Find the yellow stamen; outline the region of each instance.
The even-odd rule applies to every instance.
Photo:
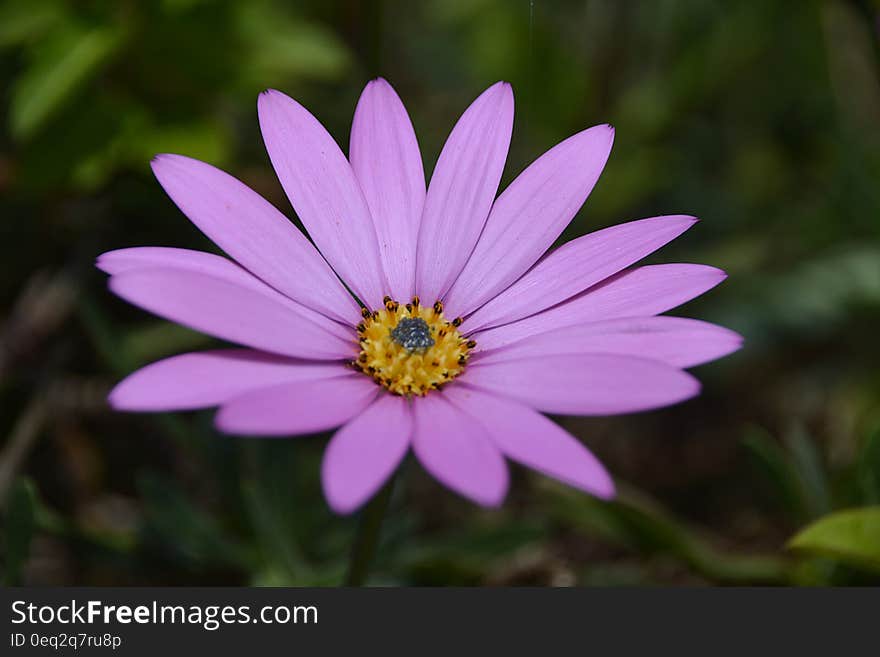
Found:
[[[442,304],[438,301],[432,306],[421,305],[417,296],[410,303],[403,305],[385,296],[383,309],[371,312],[365,310],[362,314],[364,319],[357,327],[360,353],[351,366],[366,374],[394,394],[408,396],[423,396],[431,390],[440,388],[463,372],[470,352],[477,344],[461,336],[457,328],[462,320],[445,321]]]

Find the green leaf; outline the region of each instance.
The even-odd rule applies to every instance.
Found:
[[[868,435],[860,452],[858,463],[858,477],[864,499],[869,504],[880,504],[880,427]]]
[[[38,3],[31,0],[8,0],[0,6],[0,48],[18,45],[38,37],[62,18],[63,10],[59,3],[53,0],[42,0]]]
[[[134,362],[145,363],[177,353],[194,350],[203,347],[210,342],[210,338],[202,334],[182,326],[163,321],[158,321],[147,324],[126,334],[123,339],[121,347],[125,354]]]
[[[829,557],[851,565],[880,570],[880,506],[871,506],[837,512],[826,516],[811,524],[795,535],[787,544],[788,549],[801,551],[812,555]]]
[[[191,157],[221,165],[227,163],[233,148],[233,136],[229,128],[220,121],[206,119],[187,123],[152,125],[154,124],[138,125],[124,135],[125,143],[121,145],[128,160],[134,165],[141,165],[157,154],[165,152],[184,153]]]
[[[471,519],[468,525],[441,535],[433,535],[421,539],[417,538],[403,545],[396,555],[396,568],[409,572],[421,584],[447,584],[451,582],[467,585],[483,583],[487,574],[509,562],[519,553],[530,548],[538,550],[548,530],[538,522],[527,520],[522,521],[509,518],[482,518]]]
[[[307,554],[307,546],[302,541],[303,537],[309,535],[315,509],[303,508],[297,483],[301,483],[297,465],[302,457],[299,449],[292,449],[290,444],[283,441],[251,441],[246,447],[247,468],[241,484],[246,516],[252,528],[261,568],[260,581],[272,581],[288,585],[302,585],[306,582],[314,582],[322,564],[310,560]]]
[[[262,482],[251,480],[243,482],[243,491],[250,519],[253,525],[265,572],[270,573],[275,580],[282,581],[288,585],[296,581],[298,576],[308,575],[310,571],[309,565],[295,541],[295,537],[284,517],[284,509],[279,508],[277,501]]]
[[[244,567],[248,564],[250,555],[235,538],[228,536],[218,524],[214,516],[194,505],[174,483],[147,473],[139,479],[138,485],[143,501],[147,531],[166,549],[177,558],[182,558],[195,570],[217,566],[226,567]]]
[[[35,517],[36,493],[32,482],[27,479],[20,479],[15,484],[10,493],[5,519],[4,543],[5,563],[3,580],[5,585],[14,585],[19,583],[22,568],[28,557],[35,526]]]
[[[57,31],[36,46],[31,61],[17,81],[13,89],[10,111],[10,127],[13,137],[26,140],[37,133],[56,112],[60,109],[98,73],[103,65],[123,42],[123,31],[116,27],[67,28]]]
[[[772,555],[735,553],[717,548],[715,541],[685,524],[642,492],[618,482],[619,497],[610,503],[585,496],[579,492],[548,480],[542,483],[542,488],[553,502],[552,510],[566,526],[642,554],[669,555],[684,563],[693,571],[711,581],[732,584],[776,583],[785,582],[789,574],[786,563]]]
[[[749,428],[743,440],[743,446],[747,449],[757,465],[762,471],[773,487],[774,499],[790,514],[799,520],[804,520],[804,503],[799,475],[786,452],[774,438],[763,428],[755,426]]]
[[[822,456],[813,438],[801,426],[795,426],[785,435],[784,440],[798,474],[804,499],[805,507],[811,518],[820,517],[832,509],[828,483]]]
[[[329,30],[320,25],[306,22],[299,17],[282,10],[275,3],[257,2],[238,4],[236,24],[242,40],[247,46],[250,57],[247,66],[242,69],[241,74],[246,84],[263,88],[270,84],[280,84],[292,77],[299,77],[315,79],[334,79],[340,77],[350,65],[351,58],[344,44]]]

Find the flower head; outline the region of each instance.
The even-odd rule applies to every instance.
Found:
[[[716,286],[725,274],[702,264],[632,265],[687,230],[696,220],[679,214],[635,221],[592,233],[546,253],[590,194],[609,156],[614,132],[607,124],[587,129],[561,142],[530,165],[496,198],[513,124],[513,94],[507,83],[496,83],[477,98],[459,119],[441,152],[427,190],[417,140],[404,106],[390,85],[381,79],[368,83],[355,111],[348,159],[318,121],[297,102],[276,91],[263,92],[258,103],[260,125],[272,164],[312,243],[282,213],[238,180],[204,162],[177,155],[159,155],[153,162],[154,173],[175,204],[231,258],[176,248],[144,247],[105,252],[98,260],[116,294],[150,312],[243,347],[184,354],[148,365],[119,383],[109,397],[115,409],[165,412],[219,406],[215,424],[223,432],[250,435],[297,435],[338,428],[325,451],[321,478],[332,509],[348,513],[361,505],[384,483],[410,448],[427,470],[448,487],[484,506],[502,502],[509,484],[505,456],[599,497],[611,497],[615,487],[604,468],[579,441],[541,414],[606,415],[642,411],[680,402],[697,394],[700,384],[683,369],[723,356],[741,345],[736,333],[696,320],[658,315]]]

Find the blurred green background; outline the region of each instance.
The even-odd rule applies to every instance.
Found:
[[[516,466],[509,499],[501,511],[484,512],[442,488],[410,461],[399,477],[370,582],[383,584],[580,585],[878,584],[880,577],[880,4],[870,0],[663,0],[640,2],[552,0],[385,1],[0,0],[0,438],[1,570],[6,584],[339,584],[344,574],[357,519],[332,516],[321,496],[318,465],[326,437],[249,441],[215,434],[209,414],[115,415],[103,403],[110,385],[137,367],[160,357],[211,345],[208,339],[146,315],[111,296],[92,262],[100,251],[140,244],[213,249],[164,194],[147,167],[152,154],[169,150],[204,159],[240,177],[292,215],[262,147],[255,108],[258,91],[273,86],[297,98],[320,118],[345,149],[356,99],[368,78],[383,74],[395,86],[411,113],[429,173],[447,133],[468,102],[498,78],[513,82],[518,111],[504,183],[555,142],[590,125],[609,121],[617,128],[614,153],[596,189],[565,235],[566,239],[618,222],[667,213],[694,213],[703,221],[652,260],[702,262],[725,268],[731,278],[713,292],[675,312],[719,322],[746,335],[745,350],[696,371],[706,387],[701,397],[678,407],[631,417],[558,420],[599,455],[618,479],[620,500],[604,504]]]

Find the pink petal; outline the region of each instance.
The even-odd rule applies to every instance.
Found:
[[[376,233],[367,203],[348,161],[334,140],[316,118],[297,102],[278,91],[268,90],[261,94],[258,101],[259,120],[265,144],[274,168],[284,189],[296,212],[315,244],[333,268],[363,302],[373,308],[380,307],[388,287],[381,264]]]
[[[623,272],[589,289],[568,301],[542,312],[510,324],[478,332],[474,336],[481,350],[493,349],[514,343],[530,336],[558,328],[607,319],[656,315],[676,307],[700,295],[719,284],[727,276],[724,272],[713,267],[691,264],[663,264],[643,266]]]
[[[359,313],[358,306],[327,263],[299,230],[271,204],[234,177],[206,163],[183,156],[166,154],[157,156],[152,163],[153,171],[163,188],[180,209],[214,242],[252,273],[295,301],[342,321],[357,324]]]
[[[170,247],[131,247],[106,252],[97,257],[96,266],[106,273],[113,275],[140,269],[171,268],[188,270],[218,276],[262,290],[266,289],[266,285],[246,272],[240,267],[224,257],[205,252],[187,249]]]
[[[169,247],[132,247],[105,252],[98,257],[96,266],[103,271],[112,275],[147,269],[169,269],[190,271],[216,277],[276,298],[287,305],[292,303],[295,308],[302,307],[285,299],[266,284],[227,258],[210,253],[186,249]]]
[[[262,283],[234,264],[228,262],[229,268],[220,275],[184,269],[169,268],[135,269],[113,276],[109,284],[111,290],[131,303],[160,316],[206,334],[257,349],[289,356],[314,359],[335,359],[350,358],[356,351],[353,332],[320,314],[293,302]]]
[[[186,410],[216,406],[249,391],[285,382],[310,381],[348,375],[352,371],[338,363],[319,363],[286,358],[251,350],[227,349],[183,354],[152,363],[129,375],[114,388],[109,397],[110,405],[117,410],[136,411],[163,411]]]
[[[542,260],[519,280],[474,313],[468,319],[467,330],[477,330],[510,322],[528,316],[559,303],[600,282],[653,252],[679,235],[695,223],[694,217],[676,215],[651,218],[610,227],[568,242]]]
[[[571,415],[613,415],[654,409],[680,402],[698,394],[700,386],[697,380],[685,372],[660,362],[637,357],[608,354],[577,354],[575,355],[525,358],[484,364],[478,361],[472,364],[462,378],[467,384],[493,393],[520,401],[542,412]]]
[[[416,400],[413,406],[415,421],[413,444],[414,452],[427,471],[444,485],[480,505],[492,507],[500,505],[506,494],[508,483],[508,471],[502,455],[481,426],[439,394],[432,394]]]
[[[498,82],[482,93],[463,114],[450,134],[439,157],[428,188],[418,240],[416,282],[417,292],[427,304],[443,297],[465,265],[483,228],[496,193],[509,147],[513,120],[513,95],[509,83]]]
[[[345,514],[352,512],[369,499],[382,486],[402,460],[409,446],[413,428],[412,413],[409,404],[404,398],[386,394],[381,396],[369,407],[343,427],[332,438],[325,451],[321,471],[324,492],[330,506],[335,512]]]
[[[614,484],[609,474],[598,460],[576,439],[556,424],[537,412],[526,406],[463,385],[449,387],[443,394],[484,427],[500,450],[509,458],[549,476],[601,498],[608,499],[614,496]]]
[[[742,343],[742,337],[730,330],[700,320],[663,316],[615,319],[556,329],[526,338],[512,345],[480,354],[479,363],[486,363],[523,358],[592,353],[605,353],[638,356],[660,361],[679,368],[691,367],[719,358],[739,349]]]
[[[381,258],[390,287],[388,292],[393,298],[406,302],[415,294],[415,262],[417,237],[426,193],[423,166],[418,144],[411,122],[404,106],[392,87],[383,79],[379,78],[368,83],[361,96],[354,115],[350,144],[350,158],[352,167],[366,199],[376,228]]]
[[[344,424],[368,407],[377,395],[379,390],[373,381],[362,374],[354,373],[348,376],[322,380],[280,384],[273,387],[249,392],[224,404],[215,416],[215,423],[219,430],[228,433],[262,436],[277,436],[307,434],[328,430]]]
[[[529,269],[554,242],[581,207],[596,183],[609,157],[614,135],[613,127],[600,125],[581,132],[560,143],[536,160],[510,184],[495,202],[479,240],[463,271],[444,298],[444,305],[450,317],[465,316],[507,288]]]

